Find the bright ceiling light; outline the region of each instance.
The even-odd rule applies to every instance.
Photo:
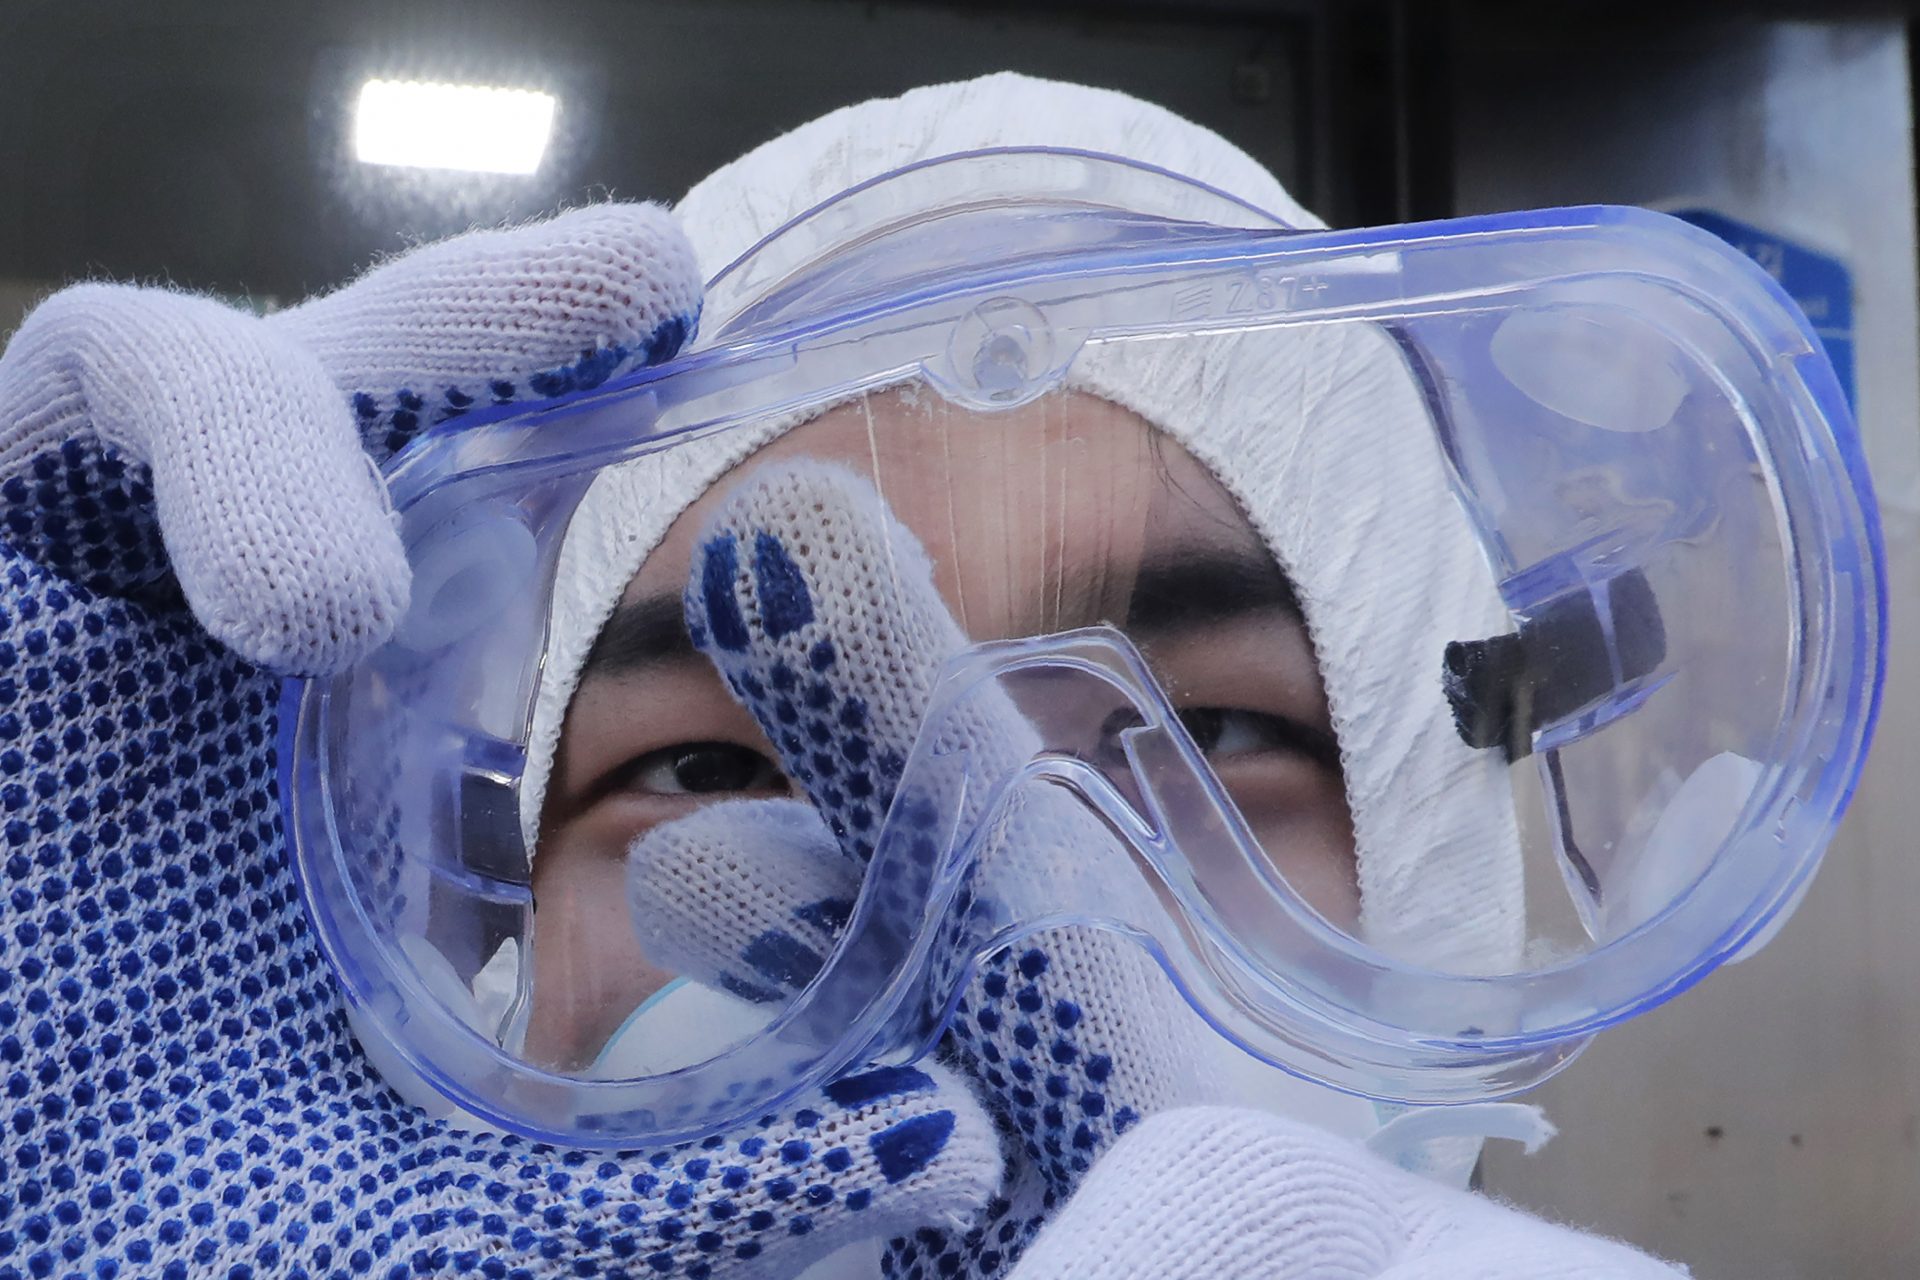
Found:
[[[549,140],[557,104],[554,96],[541,92],[485,86],[372,79],[362,85],[356,106],[354,143],[357,159],[370,164],[511,174],[532,174],[538,167]]]

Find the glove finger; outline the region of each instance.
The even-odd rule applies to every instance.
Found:
[[[1168,1112],[1145,1121],[1112,1147],[1033,1242],[1011,1273],[1011,1280],[1062,1280],[1066,1277],[1099,1276],[1107,1280],[1375,1280],[1399,1255],[1407,1239],[1400,1206],[1404,1175],[1336,1137],[1262,1113],[1218,1108],[1192,1108]]]
[[[868,482],[840,467],[806,460],[760,467],[729,495],[702,536],[685,599],[690,635],[716,665],[856,860],[866,861],[888,812],[904,843],[886,861],[887,882],[874,886],[871,922],[908,938],[943,845],[914,835],[953,819],[967,832],[998,781],[1039,751],[1039,735],[1002,690],[990,685],[936,725],[922,724],[942,667],[968,643],[937,591],[929,558]],[[1205,1032],[1145,950],[1111,932],[1080,928],[1052,930],[986,956],[950,1027],[962,1059],[989,1091],[1053,1195],[1065,1195],[1114,1139],[1152,1112],[1216,1096],[1212,1057],[1200,1048]],[[983,841],[968,913],[949,912],[944,923],[974,936],[941,940],[932,949],[935,964],[963,964],[986,937],[1073,905],[1095,904],[1140,922],[1157,908],[1147,887],[1103,825],[1063,790],[1024,787]],[[912,793],[893,798],[917,739],[918,760]],[[924,816],[955,797],[962,797],[957,815]]]
[[[870,483],[838,465],[801,461],[759,468],[724,503],[703,532],[684,601],[689,632],[773,741],[788,775],[802,787],[855,860],[866,863],[898,786],[942,666],[968,642],[936,590],[932,565],[918,541],[888,510]],[[1003,698],[965,725],[966,769],[980,777],[1037,750],[1037,734]]]
[[[729,496],[703,533],[684,601],[689,631],[775,745],[787,774],[802,786],[854,860],[864,863],[891,808],[902,831],[947,826],[970,833],[1004,781],[1043,749],[1039,734],[1002,686],[978,683],[929,726],[927,709],[947,663],[970,644],[939,593],[929,557],[868,481],[837,465],[800,460],[761,468]],[[1059,788],[1035,785],[995,816],[990,890],[1003,895],[1031,893],[1049,906],[1064,898],[1086,903],[1097,884],[1103,906],[1145,908],[1151,896],[1101,822]],[[917,749],[915,794],[896,800],[908,757]],[[929,841],[918,861],[935,856]]]
[[[0,359],[0,420],[12,423],[0,461],[10,541],[81,580],[110,586],[157,579],[163,566],[152,520],[181,591],[208,631],[249,660],[282,672],[309,674],[339,669],[385,639],[406,609],[409,572],[379,478],[371,473],[350,417],[317,359],[256,320],[208,299],[119,286],[87,285],[63,291],[38,308]],[[121,485],[129,467],[151,472],[152,518],[137,504],[145,485]]]
[[[645,954],[661,967],[758,1004],[785,1000],[802,989],[817,973],[851,913],[859,885],[859,870],[843,857],[835,840],[810,805],[794,800],[748,800],[712,805],[656,828],[635,842],[628,855],[627,887],[631,915]]]
[[[512,231],[474,233],[400,257],[337,293],[260,322],[204,300],[156,291],[84,285],[43,303],[0,359],[0,501],[10,541],[47,565],[98,590],[136,592],[164,581],[169,566],[207,629],[251,660],[285,673],[316,674],[341,669],[384,641],[406,609],[408,575],[378,481],[367,473],[356,435],[378,452],[397,448],[421,428],[475,406],[592,387],[623,368],[662,360],[679,348],[697,319],[699,286],[691,248],[663,210],[653,206],[599,206]]]
[[[554,396],[593,387],[622,371],[659,362],[673,355],[692,333],[698,317],[702,283],[692,247],[666,210],[654,204],[600,204],[516,228],[472,232],[413,250],[378,267],[340,290],[270,317],[267,323],[315,353],[339,392],[348,397],[368,447],[377,454],[397,449],[421,429],[483,405]]]

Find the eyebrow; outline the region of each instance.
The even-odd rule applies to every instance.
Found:
[[[1207,547],[1203,551],[1165,555],[1143,565],[1137,573],[1127,607],[1125,627],[1145,632],[1164,632],[1188,629],[1272,609],[1296,621],[1305,620],[1293,584],[1273,561],[1254,553]],[[598,635],[583,665],[580,680],[628,675],[650,666],[697,657],[685,623],[682,596],[664,593],[620,605]]]
[[[1259,554],[1221,548],[1206,549],[1162,556],[1143,564],[1136,577],[1127,610],[1126,628],[1145,632],[1183,630],[1257,612],[1277,611],[1296,621],[1305,621],[1294,585],[1275,562]]]
[[[582,667],[581,679],[624,675],[652,665],[694,658],[697,654],[686,627],[682,597],[677,593],[663,593],[620,605],[599,633]]]

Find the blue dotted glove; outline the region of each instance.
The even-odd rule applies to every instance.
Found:
[[[810,832],[799,801],[723,803],[652,832],[635,847],[628,870],[632,901],[648,951],[675,969],[742,994],[781,999],[805,984],[832,945],[889,808],[908,821],[926,797],[895,794],[941,666],[969,643],[939,598],[924,551],[865,481],[834,465],[805,461],[762,466],[731,493],[703,535],[686,596],[689,630],[779,750],[784,768],[818,811]],[[886,1271],[904,1277],[1000,1274],[1109,1146],[1143,1116],[1220,1096],[1197,1022],[1145,951],[1104,931],[1063,927],[989,957],[960,1005],[947,1042],[952,1058],[980,1086],[1009,1138],[1014,1173],[1005,1192],[966,1233],[926,1229],[891,1246]],[[1106,904],[1131,884],[1151,911],[1149,891],[1093,816],[1064,794],[1042,787],[1025,799],[997,846],[990,890],[1003,895],[1028,884],[1049,900],[1072,900],[1072,875],[1097,885]],[[1039,750],[1036,732],[1002,694],[979,699],[949,731],[978,793]],[[711,902],[728,902],[725,921],[712,918]]]
[[[747,1130],[665,1150],[608,1157],[456,1130],[401,1103],[367,1068],[296,900],[274,792],[275,677],[260,669],[331,671],[382,641],[406,606],[406,566],[367,457],[475,404],[590,385],[629,365],[668,356],[691,328],[697,297],[690,253],[658,209],[607,205],[509,232],[474,234],[400,258],[339,293],[264,322],[176,293],[84,286],[43,304],[0,358],[0,819],[7,907],[0,929],[0,1074],[7,1102],[0,1148],[0,1280],[22,1277],[673,1276],[788,1276],[848,1240],[965,1219],[998,1184],[998,1152],[989,1119],[936,1069],[865,1072]]]

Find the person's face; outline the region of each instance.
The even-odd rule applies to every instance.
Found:
[[[1039,635],[1106,622],[1124,629],[1140,649],[1252,829],[1297,892],[1335,923],[1351,927],[1358,910],[1351,825],[1328,709],[1309,637],[1288,582],[1227,491],[1183,449],[1132,413],[1090,396],[1061,393],[1008,412],[972,415],[926,393],[902,388],[832,410],[761,450],[689,507],[633,579],[587,662],[562,730],[534,859],[533,1002],[525,1053],[560,1070],[586,1067],[636,1006],[674,977],[649,964],[628,921],[624,864],[630,845],[653,828],[720,800],[790,794],[765,736],[686,637],[680,602],[695,543],[710,513],[751,470],[797,456],[835,461],[871,478],[893,513],[921,540],[935,569],[936,587],[972,641]]]

